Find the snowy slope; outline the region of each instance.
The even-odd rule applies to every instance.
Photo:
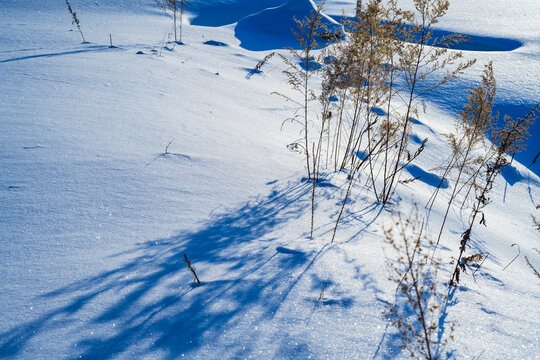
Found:
[[[166,44],[171,23],[150,1],[71,1],[89,44],[82,44],[64,3],[5,0],[0,3],[0,275],[0,358],[42,359],[63,358],[133,359],[314,358],[321,359],[400,358],[399,340],[382,313],[393,300],[395,285],[389,282],[385,260],[392,253],[383,240],[381,226],[391,222],[391,208],[381,208],[366,189],[356,188],[335,243],[328,243],[346,182],[343,174],[331,174],[320,191],[314,240],[309,240],[310,186],[302,180],[304,158],[285,146],[299,136],[296,129],[281,124],[295,109],[270,92],[289,92],[281,71],[286,67],[274,58],[260,74],[252,69],[268,51],[251,51],[241,38],[269,28],[253,19],[272,17],[278,30],[257,50],[287,45],[291,38],[278,26],[305,12],[310,1],[194,1],[184,32],[184,45]],[[467,276],[447,309],[447,320],[459,323],[450,347],[455,358],[535,359],[540,339],[538,282],[524,261],[525,254],[538,265],[538,238],[529,219],[539,201],[540,178],[517,162],[495,185],[493,202],[486,211],[488,226],[475,233],[474,247],[491,255],[475,277]],[[539,9],[537,1],[525,1],[508,12],[505,0],[470,2],[455,0],[440,29],[519,40],[524,45],[513,51],[466,53],[479,59],[478,65],[443,96],[433,96],[416,132],[419,138],[430,136],[427,153],[419,160],[418,167],[428,172],[447,158],[448,147],[440,133],[451,131],[456,103],[462,104],[467,87],[476,84],[483,63],[494,60],[501,106],[518,112],[538,100],[540,86],[535,75],[540,70]],[[396,202],[405,213],[415,202],[426,203],[434,184],[417,182],[399,187]],[[449,222],[440,255],[448,259],[455,251],[468,214],[454,213]],[[355,1],[329,1],[327,15],[338,15],[343,7],[351,15]],[[204,284],[192,286],[193,277],[181,260],[186,253]],[[429,229],[435,231],[445,203],[441,198],[430,217]],[[503,272],[516,253],[517,243],[522,254]],[[439,274],[442,282],[449,277],[450,267]],[[474,14],[486,12],[479,21]],[[115,47],[109,48],[109,33]]]

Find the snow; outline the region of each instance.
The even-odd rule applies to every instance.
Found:
[[[240,46],[247,50],[260,51],[266,51],[278,48],[298,48],[298,42],[292,31],[297,29],[296,20],[308,18],[312,12],[316,10],[316,4],[311,0],[292,0],[278,7],[269,8],[239,20],[235,28],[235,36],[241,41]],[[321,24],[327,28],[329,33],[342,33],[341,26],[334,20],[323,13],[321,19]]]
[[[483,64],[493,59],[499,89],[498,108],[520,115],[538,101],[540,61],[540,2],[524,0],[510,8],[504,0],[454,1],[439,29],[475,35],[494,45],[492,38],[515,40],[524,45],[510,51],[467,51],[465,56],[479,59],[460,81],[427,98],[427,112],[420,117],[413,134],[419,140],[429,137],[424,154],[408,171],[424,180],[400,186],[391,207],[382,207],[364,186],[355,187],[334,243],[330,243],[333,227],[345,191],[346,175],[329,173],[318,191],[314,240],[309,240],[311,188],[304,180],[304,157],[286,147],[299,136],[296,128],[283,122],[295,109],[271,92],[291,93],[281,72],[286,67],[275,57],[258,73],[252,69],[268,52],[291,44],[290,22],[314,7],[310,0],[273,1],[209,0],[191,3],[184,24],[183,45],[167,44],[172,22],[150,1],[71,1],[89,45],[83,44],[64,3],[4,0],[0,4],[0,279],[0,358],[200,359],[281,358],[347,359],[405,357],[383,311],[394,299],[395,284],[388,281],[387,259],[393,254],[382,233],[396,207],[406,214],[416,203],[425,205],[438,178],[433,169],[445,162],[449,151],[442,133],[453,131],[452,122],[470,87],[477,84]],[[473,231],[473,249],[491,254],[474,277],[468,272],[446,308],[447,320],[459,322],[449,346],[455,358],[533,359],[537,356],[540,338],[538,281],[525,262],[526,255],[538,269],[538,234],[530,222],[540,195],[539,164],[529,170],[527,161],[540,150],[536,125],[528,153],[501,174],[492,192],[493,201],[486,210],[487,225]],[[452,209],[439,255],[448,260],[456,251],[469,213]],[[326,3],[327,16],[352,15],[355,1],[333,1]],[[429,217],[428,230],[436,234],[447,200],[441,197]],[[182,258],[186,253],[204,284],[196,286]],[[449,279],[451,265],[439,271],[441,283]],[[329,16],[324,21],[337,26]],[[109,48],[109,33],[115,47]]]

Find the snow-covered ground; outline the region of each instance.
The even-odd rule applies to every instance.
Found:
[[[277,0],[194,0],[185,21],[182,45],[167,43],[172,23],[151,1],[71,0],[88,43],[83,45],[64,2],[2,0],[0,7],[0,327],[0,358],[48,359],[65,358],[226,359],[246,358],[329,359],[400,358],[399,339],[383,312],[394,299],[395,284],[389,281],[386,260],[393,255],[382,234],[382,226],[392,221],[391,209],[409,210],[413,203],[425,204],[433,189],[433,183],[419,181],[399,186],[393,207],[381,208],[367,189],[356,187],[334,243],[329,243],[346,182],[344,174],[329,174],[325,187],[319,187],[314,239],[309,241],[311,187],[303,179],[305,158],[285,146],[299,136],[297,129],[281,124],[295,109],[271,92],[289,92],[279,59],[272,59],[259,74],[252,69],[274,47],[290,45],[291,35],[280,26],[307,10],[308,0],[281,1]],[[466,274],[445,310],[445,321],[457,321],[450,358],[534,359],[540,348],[539,282],[524,260],[525,255],[539,268],[538,239],[530,217],[540,200],[540,178],[518,162],[498,180],[492,192],[493,201],[486,210],[487,227],[477,227],[473,247],[491,254],[474,277]],[[466,51],[479,62],[456,83],[431,96],[414,132],[431,138],[417,165],[426,171],[442,164],[450,152],[441,133],[451,131],[455,112],[463,103],[469,87],[477,84],[484,63],[493,60],[499,87],[498,108],[520,116],[539,99],[540,45],[540,2],[527,0],[511,5],[505,0],[454,0],[439,29],[464,32],[492,45],[506,46],[514,40],[522,45],[511,51]],[[455,254],[469,213],[452,211],[440,252],[445,261]],[[327,15],[353,14],[355,1],[331,1],[326,3]],[[432,212],[428,229],[435,233],[446,203],[440,198]],[[204,284],[194,287],[192,275],[181,260],[186,253]],[[524,164],[540,151],[538,124]],[[450,277],[450,264],[439,272],[441,283]],[[503,271],[517,253],[518,244],[521,255]],[[252,35],[261,32],[259,45]],[[115,47],[109,48],[109,33]]]

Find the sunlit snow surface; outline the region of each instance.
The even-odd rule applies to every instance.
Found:
[[[383,240],[381,225],[391,223],[390,208],[382,209],[367,190],[356,187],[334,244],[328,244],[346,181],[342,174],[329,174],[319,191],[314,240],[309,241],[310,186],[302,180],[304,158],[285,146],[299,136],[298,129],[282,122],[295,110],[271,92],[290,93],[281,72],[285,67],[275,58],[259,73],[253,67],[274,47],[290,45],[290,34],[280,26],[308,10],[312,2],[207,0],[192,3],[184,24],[183,45],[167,43],[171,22],[151,1],[71,1],[89,44],[83,44],[63,2],[3,0],[0,4],[0,288],[0,358],[43,359],[70,358],[305,359],[391,359],[401,357],[399,338],[382,314],[387,303],[394,301],[394,285],[387,281],[386,259],[393,254]],[[539,268],[538,233],[533,230],[530,216],[539,200],[540,179],[517,162],[496,183],[486,215],[487,227],[475,227],[471,251],[486,251],[491,255],[474,277],[466,275],[445,309],[446,320],[459,322],[448,349],[454,358],[534,359],[540,346],[538,280],[523,260],[525,255]],[[436,25],[440,31],[457,31],[474,36],[485,48],[469,49],[464,56],[478,58],[477,65],[457,82],[426,98],[428,111],[415,121],[412,142],[429,137],[426,152],[408,172],[422,180],[399,187],[393,205],[407,213],[414,203],[425,205],[438,178],[433,170],[446,160],[449,150],[441,134],[453,131],[452,121],[465,100],[468,88],[477,84],[482,65],[493,59],[498,83],[498,108],[513,115],[523,115],[538,100],[540,63],[540,3],[534,0],[514,4],[501,0],[454,1],[445,19]],[[449,219],[439,252],[447,259],[455,253],[469,213],[454,211]],[[344,11],[351,17],[355,1],[328,1],[326,14],[335,19]],[[438,200],[429,220],[429,231],[437,233],[445,197]],[[186,253],[204,284],[197,286],[182,260]],[[244,41],[252,32],[269,41],[249,46]],[[538,140],[532,140],[524,164],[540,149]],[[271,15],[275,26],[251,21]],[[441,283],[449,277],[449,265],[440,271]],[[504,271],[517,252],[519,244],[520,256]]]

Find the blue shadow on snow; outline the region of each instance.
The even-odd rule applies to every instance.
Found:
[[[426,99],[435,103],[439,106],[456,115],[467,102],[468,91],[463,90],[479,86],[481,82],[466,81],[462,79],[458,82],[453,82],[443,85],[424,96]],[[501,125],[504,115],[508,115],[515,119],[521,118],[527,115],[536,104],[535,102],[526,99],[513,102],[512,98],[519,98],[513,93],[499,88],[499,94],[505,94],[505,97],[497,96],[495,100],[493,113],[500,113],[498,125]],[[540,176],[540,158],[533,165],[532,163],[540,151],[540,121],[535,121],[529,130],[530,136],[526,144],[526,149],[516,154],[515,159],[535,173]]]
[[[292,0],[282,5],[272,8],[268,8],[258,13],[253,14],[242,19],[238,22],[235,28],[235,36],[241,41],[240,46],[246,50],[257,51],[265,51],[286,48],[300,49],[300,43],[291,30],[297,31],[298,29],[295,19],[301,20],[309,18],[314,8],[310,0]],[[343,27],[332,19],[324,15],[320,21],[327,26],[329,34],[336,34],[340,38],[343,34]],[[328,45],[334,39],[326,39],[319,36],[316,41],[320,47]]]
[[[191,5],[189,9],[197,14],[191,21],[191,25],[217,27],[234,23],[245,17],[259,12],[265,9],[282,5],[288,1],[286,0],[237,0],[228,2],[218,1],[213,1],[197,2]]]
[[[210,40],[203,42],[203,44],[212,46],[223,47],[228,47],[229,45],[223,42],[221,42],[213,40]]]
[[[47,333],[57,333],[68,324],[78,328],[70,339],[71,345],[67,358],[85,358],[108,359],[125,356],[143,358],[157,356],[164,358],[190,357],[197,349],[210,342],[215,346],[220,345],[223,358],[243,358],[257,351],[254,347],[259,341],[260,334],[252,329],[257,325],[261,326],[277,314],[294,287],[313,264],[329,248],[327,244],[318,250],[300,251],[273,237],[271,233],[310,210],[310,186],[309,182],[297,182],[275,188],[269,196],[254,200],[237,209],[213,216],[209,222],[195,231],[183,231],[172,237],[144,242],[131,251],[119,255],[128,256],[128,260],[117,268],[97,274],[42,295],[39,301],[47,301],[52,306],[25,323],[21,323],[0,334],[0,355],[8,357],[21,356]],[[203,283],[199,286],[193,286],[193,277],[182,260],[186,253]],[[353,298],[329,300],[325,305],[350,306]],[[216,278],[214,269],[219,269],[220,278]],[[244,327],[246,331],[228,331]],[[90,327],[98,332],[83,331]]]
[[[4,63],[16,61],[33,59],[37,58],[48,57],[53,57],[78,54],[87,52],[91,52],[112,51],[119,50],[120,48],[116,46],[112,48],[110,46],[100,45],[94,45],[81,49],[74,50],[52,53],[38,54],[0,60],[0,63]]]
[[[418,178],[418,180],[425,183],[430,186],[435,187],[439,186],[443,189],[448,188],[448,182],[445,178],[441,183],[442,178],[433,173],[428,172],[413,164],[408,164],[405,168],[414,178]]]
[[[523,43],[514,39],[495,37],[466,34],[460,33],[468,38],[468,40],[456,44],[452,44],[446,47],[454,50],[471,51],[482,51],[486,52],[497,51],[512,51],[521,47]],[[433,46],[437,46],[440,40],[456,33],[447,30],[432,28],[433,36],[427,41],[427,45]],[[344,19],[342,16],[333,16],[334,20],[344,23],[344,20],[356,21],[356,17],[349,17]],[[413,27],[410,25],[404,25],[409,32]],[[415,40],[419,40],[419,34]]]

